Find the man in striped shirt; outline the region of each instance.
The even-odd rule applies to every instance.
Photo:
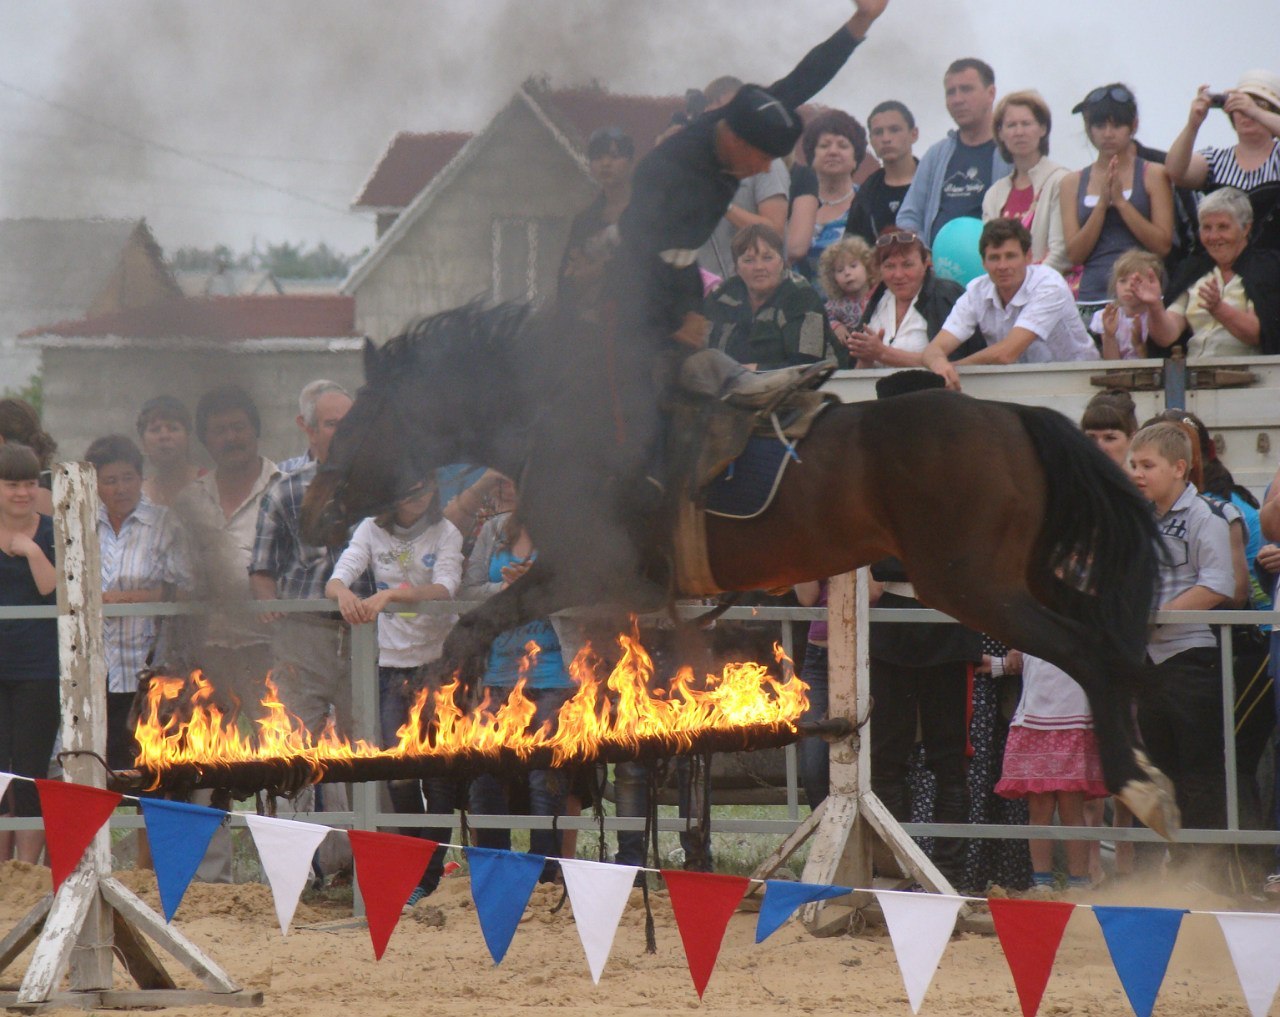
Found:
[[[254,598],[261,600],[280,599],[320,600],[340,550],[306,544],[301,536],[300,513],[302,500],[321,463],[326,459],[335,428],[352,406],[352,398],[336,383],[322,380],[308,384],[302,391],[298,423],[308,438],[308,455],[299,467],[281,476],[262,498],[249,571]],[[351,700],[348,629],[336,611],[281,614],[269,612],[262,617],[273,625],[272,647],[273,675],[283,702],[315,735],[324,729],[332,710],[338,734],[351,734]]]

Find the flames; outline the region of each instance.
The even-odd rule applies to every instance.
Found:
[[[336,736],[331,726],[315,736],[283,704],[269,676],[262,705],[265,715],[251,726],[219,707],[212,684],[198,671],[185,678],[154,677],[134,733],[140,749],[135,764],[162,782],[164,770],[180,764],[219,765],[285,760],[304,761],[318,780],[333,762],[360,759],[445,758],[464,753],[496,756],[507,751],[522,759],[549,751],[553,765],[594,759],[609,749],[635,752],[645,741],[660,740],[679,749],[690,749],[701,735],[752,728],[794,729],[808,705],[807,686],[791,672],[790,662],[776,644],[774,650],[785,677],[779,682],[762,663],[731,663],[699,683],[690,668],[682,668],[666,688],[651,689],[654,667],[649,655],[634,637],[619,636],[622,653],[617,665],[602,680],[598,658],[585,646],[568,669],[578,689],[552,720],[532,728],[536,710],[522,675],[505,703],[492,704],[487,691],[478,708],[465,710],[456,678],[436,690],[422,689],[411,708],[408,722],[398,730],[398,744],[388,749]],[[533,662],[532,644],[521,671]]]

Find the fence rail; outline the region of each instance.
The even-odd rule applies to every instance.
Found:
[[[1223,675],[1222,721],[1224,733],[1228,822],[1225,830],[1184,830],[1180,842],[1280,846],[1280,830],[1240,830],[1235,750],[1235,685],[1232,664],[1232,625],[1280,625],[1280,612],[1234,611],[1158,611],[1154,619],[1160,623],[1207,624],[1220,628]],[[902,828],[911,836],[957,836],[966,838],[1137,841],[1160,841],[1157,834],[1144,828],[1129,829],[968,824],[904,823]],[[381,811],[376,783],[353,784],[351,812],[299,813],[293,818],[323,825],[371,830],[381,827],[420,827],[459,828],[458,815],[409,815]],[[355,736],[376,743],[378,735],[377,635],[375,625],[359,625],[352,628],[351,649]],[[225,603],[176,602],[103,605],[105,617],[177,616],[229,611],[245,613],[333,613],[336,603],[325,600],[278,600]],[[714,818],[714,806],[707,826],[714,832],[785,837],[801,822],[796,746],[788,745],[786,751],[787,819]],[[793,656],[792,624],[826,619],[825,608],[767,607],[732,607],[721,616],[724,621],[779,621],[782,647]],[[553,826],[552,816],[477,816],[467,813],[468,826],[543,830]],[[931,609],[870,609],[870,623],[955,622],[949,616]],[[387,612],[454,615],[479,605],[471,600],[393,605]],[[58,617],[56,606],[0,607],[0,620]],[[602,824],[595,816],[564,817],[554,819],[558,829],[599,830]],[[608,831],[644,829],[643,818],[604,817],[603,828]],[[661,815],[657,825],[662,832],[684,832],[696,821]],[[0,817],[0,831],[41,828],[41,820]],[[142,827],[141,816],[118,814],[110,819],[113,830]],[[682,603],[677,610],[686,618],[706,611],[704,603]],[[599,611],[581,609],[562,613],[561,617],[578,618],[597,616]],[[656,615],[641,619],[641,623],[666,620]],[[232,825],[244,825],[233,813]]]

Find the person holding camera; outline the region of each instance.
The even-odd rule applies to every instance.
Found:
[[[1212,93],[1207,85],[1201,85],[1191,105],[1186,125],[1170,148],[1166,160],[1166,169],[1175,185],[1200,190],[1230,185],[1248,193],[1265,184],[1280,183],[1280,75],[1256,69],[1244,74],[1235,89],[1224,93]],[[1220,108],[1229,116],[1238,142],[1231,147],[1194,150],[1195,139],[1210,110]]]

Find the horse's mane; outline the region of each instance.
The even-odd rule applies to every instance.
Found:
[[[452,370],[465,369],[469,362],[476,361],[492,365],[496,359],[504,360],[511,345],[527,332],[533,308],[525,302],[508,302],[488,307],[479,299],[463,306],[416,319],[400,334],[388,340],[377,352],[376,359],[366,365],[367,381],[374,383],[387,382],[410,372],[447,366]]]

